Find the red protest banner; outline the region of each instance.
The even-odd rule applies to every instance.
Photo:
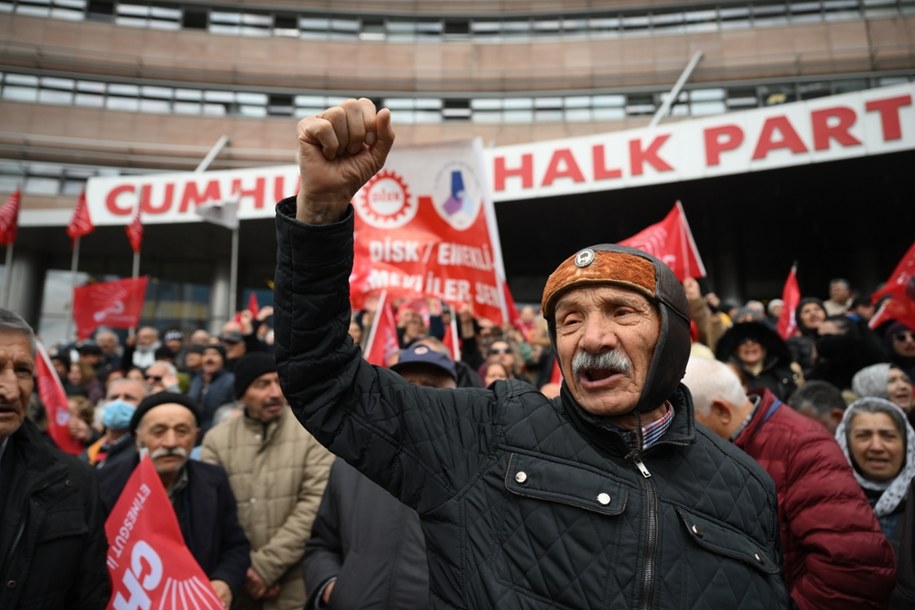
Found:
[[[74,455],[79,455],[84,449],[83,445],[70,435],[67,424],[71,416],[65,391],[44,347],[41,343],[36,343],[37,353],[35,373],[37,379],[39,395],[47,413],[48,433],[55,444],[61,451]]]
[[[350,282],[352,302],[357,309],[367,294],[386,290],[390,299],[429,297],[441,300],[456,308],[472,303],[475,315],[502,324],[506,322],[499,278],[505,278],[491,198],[485,185],[481,149],[477,143],[463,142],[454,144],[410,148],[391,155],[385,169],[372,178],[353,199],[355,214],[355,262]]]
[[[148,277],[142,276],[138,278],[132,278],[106,282],[100,282],[75,288],[73,299],[73,314],[79,338],[87,338],[100,326],[107,326],[113,328],[135,328],[139,323],[147,289]]]
[[[706,272],[685,216],[681,203],[677,201],[670,213],[660,222],[649,226],[635,235],[619,242],[619,244],[642,250],[660,259],[670,267],[681,282],[688,277],[698,278],[706,276]]]
[[[169,608],[173,610],[223,610],[224,606],[210,584],[209,580],[186,547],[175,515],[163,486],[149,457],[144,457],[133,472],[105,524],[105,529],[109,545],[107,561],[112,587],[108,610],[120,610],[126,608]]]

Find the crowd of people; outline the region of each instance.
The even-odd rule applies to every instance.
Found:
[[[104,608],[109,599],[104,523],[137,465],[148,456],[167,494],[184,541],[226,608],[783,608],[915,608],[915,429],[915,330],[896,320],[870,329],[873,305],[842,279],[829,283],[828,298],[804,297],[796,308],[797,332],[785,341],[776,330],[781,299],[725,304],[691,278],[680,283],[664,263],[638,250],[607,244],[586,247],[563,261],[547,280],[540,304],[522,307],[515,321],[502,325],[477,317],[468,305],[453,311],[431,298],[396,302],[399,353],[389,367],[372,366],[363,357],[376,301],[353,313],[346,298],[353,237],[350,198],[383,164],[395,138],[388,114],[365,100],[351,100],[299,124],[300,194],[278,204],[276,304],[226,322],[220,332],[145,326],[127,335],[100,328],[90,340],[57,346],[49,355],[70,402],[69,433],[84,449],[76,458],[51,448],[44,408],[34,386],[36,352],[34,332],[16,313],[0,309],[0,608]],[[457,328],[457,346],[450,346],[445,333]]]

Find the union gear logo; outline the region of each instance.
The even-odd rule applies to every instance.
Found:
[[[393,229],[401,227],[413,220],[418,210],[418,205],[413,199],[406,183],[402,177],[394,172],[382,170],[372,177],[356,197],[355,208],[360,217],[370,226],[381,229]]]

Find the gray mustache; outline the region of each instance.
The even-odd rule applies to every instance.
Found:
[[[631,362],[622,350],[617,348],[612,350],[602,352],[598,354],[593,354],[583,351],[578,351],[573,358],[572,363],[573,374],[579,374],[582,370],[595,369],[608,369],[618,371],[625,374],[629,373],[631,369]]]
[[[159,448],[151,452],[150,453],[150,457],[154,459],[162,457],[173,456],[177,456],[186,459],[188,455],[187,451],[181,447],[174,447],[172,448]]]

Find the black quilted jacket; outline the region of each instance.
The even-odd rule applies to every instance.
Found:
[[[349,312],[347,282],[352,262],[352,213],[334,225],[307,226],[294,221],[294,198],[278,204],[275,313],[277,361],[284,390],[297,417],[317,439],[418,512],[427,540],[432,605],[436,608],[546,608],[759,609],[788,608],[788,596],[780,573],[774,485],[764,471],[743,453],[695,428],[690,397],[682,386],[674,398],[675,418],[666,436],[635,462],[625,460],[626,449],[619,436],[589,425],[568,395],[550,402],[530,386],[519,382],[497,383],[493,389],[438,390],[413,386],[391,371],[366,364],[347,335]]]

